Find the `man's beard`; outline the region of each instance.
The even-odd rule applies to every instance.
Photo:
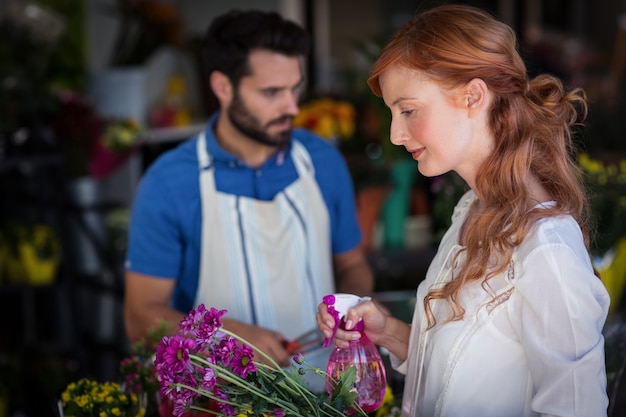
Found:
[[[293,116],[285,115],[270,121],[265,125],[265,129],[254,115],[249,112],[245,104],[241,99],[238,93],[236,93],[230,106],[227,110],[227,115],[232,125],[242,133],[254,141],[267,146],[280,147],[289,142],[291,135],[291,129],[284,130],[274,135],[269,135],[266,130],[270,126],[275,123],[282,123],[288,120],[293,120]]]

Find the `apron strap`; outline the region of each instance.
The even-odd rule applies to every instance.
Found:
[[[200,171],[208,169],[211,167],[212,159],[207,150],[205,131],[202,131],[198,136],[196,140],[196,144],[198,159],[199,169]]]
[[[306,150],[304,146],[298,140],[294,139],[292,141],[292,154],[295,167],[300,177],[307,175],[314,175],[315,171],[313,164],[311,160],[310,155]]]

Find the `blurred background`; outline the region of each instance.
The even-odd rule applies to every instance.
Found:
[[[120,361],[130,353],[122,324],[123,268],[127,225],[135,187],[146,167],[159,155],[202,129],[215,104],[208,91],[199,48],[203,34],[212,18],[232,8],[274,10],[304,26],[313,36],[313,50],[306,60],[307,88],[296,123],[317,132],[342,150],[352,173],[365,247],[376,274],[376,295],[399,317],[410,320],[416,285],[422,280],[457,199],[466,189],[462,180],[451,173],[437,178],[422,178],[411,159],[394,149],[388,140],[389,115],[381,100],[371,95],[365,82],[369,67],[392,33],[416,12],[443,3],[463,3],[485,8],[516,29],[530,76],[546,71],[562,78],[568,87],[584,87],[590,99],[589,123],[575,135],[581,149],[578,159],[588,184],[599,232],[591,253],[612,298],[610,324],[621,323],[623,288],[626,276],[626,0],[496,0],[486,1],[380,0],[0,0],[0,276],[0,417],[56,415],[56,401],[67,382],[85,375],[102,381],[119,379]],[[626,338],[612,326],[607,338],[611,391],[622,377]]]

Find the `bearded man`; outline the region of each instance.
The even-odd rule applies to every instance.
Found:
[[[352,181],[341,154],[328,142],[310,132],[292,127],[304,81],[302,62],[309,49],[309,37],[301,27],[272,12],[234,10],[217,18],[209,26],[203,47],[212,91],[219,103],[219,110],[210,117],[206,130],[160,156],[147,170],[139,185],[133,204],[126,264],[124,312],[126,332],[131,342],[141,339],[161,320],[177,325],[188,311],[200,304],[229,311],[223,319],[224,327],[249,341],[282,365],[290,363],[284,342],[316,327],[315,312],[324,295],[338,291],[369,296],[373,290],[373,274],[360,247],[361,233],[357,222]]]

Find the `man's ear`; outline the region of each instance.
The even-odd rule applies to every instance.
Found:
[[[489,90],[485,82],[479,78],[474,78],[467,83],[464,88],[464,103],[472,115],[475,111],[483,109],[489,104]]]
[[[228,77],[223,73],[219,71],[213,71],[210,75],[210,86],[215,95],[220,103],[229,102],[232,98],[233,90],[232,85]]]

